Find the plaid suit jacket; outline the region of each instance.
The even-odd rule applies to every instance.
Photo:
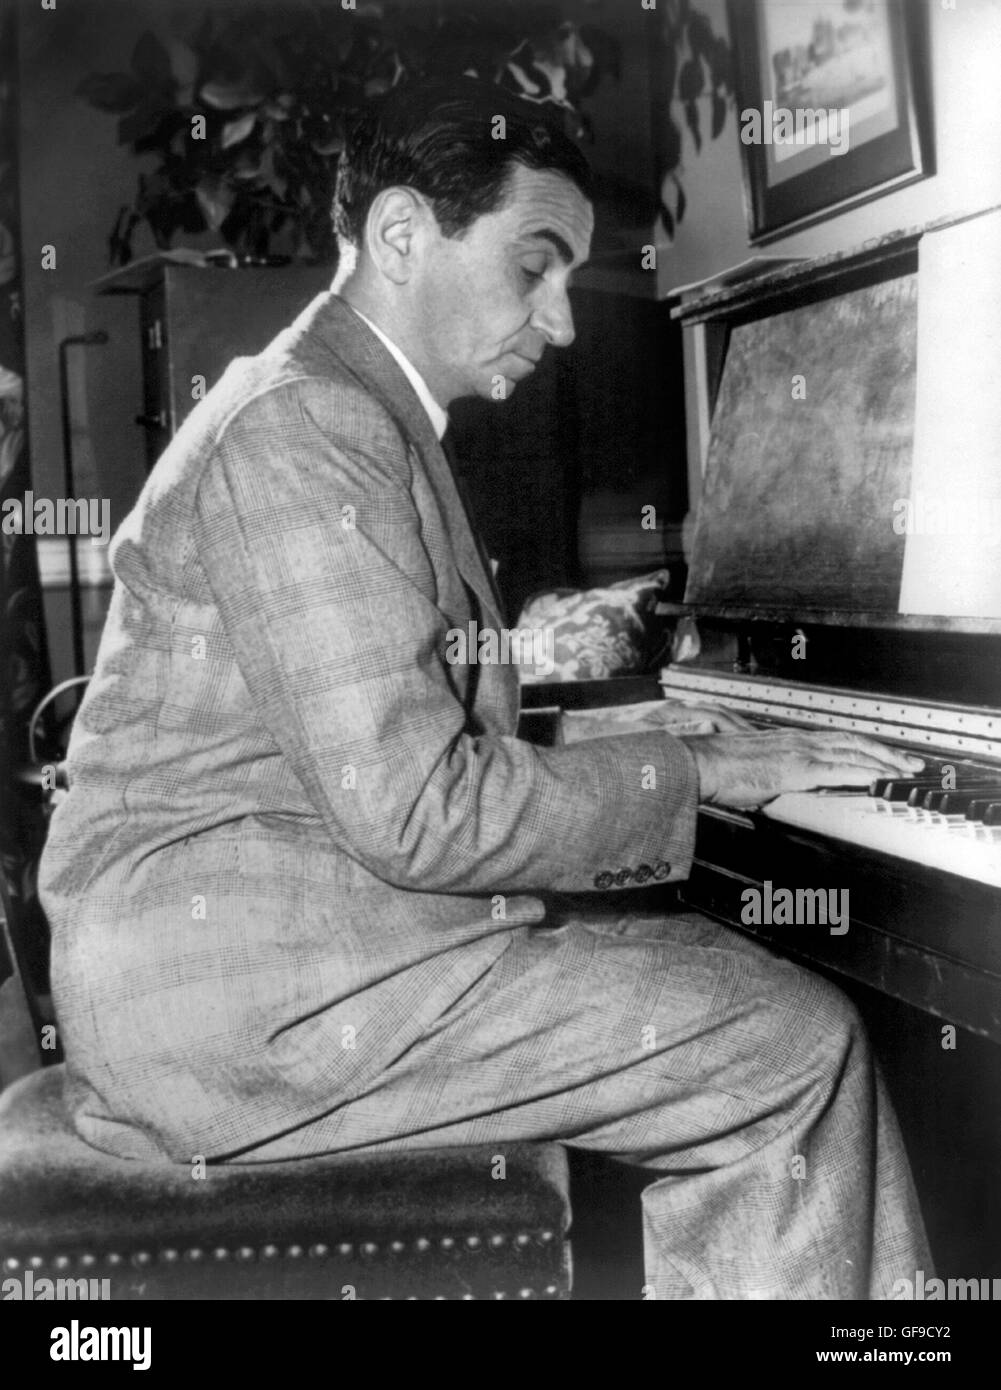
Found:
[[[541,891],[623,887],[689,872],[698,780],[690,750],[665,734],[637,734],[549,751],[517,740],[518,674],[511,666],[453,666],[444,659],[449,628],[502,624],[449,467],[424,409],[391,355],[343,300],[323,294],[258,357],[237,360],[179,430],[113,541],[114,592],[93,678],[75,723],[69,752],[70,792],[55,813],[41,867],[41,895],[53,929],[53,987],[78,1131],[94,1145],[123,1156],[226,1157],[324,1120],[328,1147],[332,1111],[373,1084],[496,960],[516,934],[545,919]]]

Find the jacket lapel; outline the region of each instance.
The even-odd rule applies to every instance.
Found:
[[[479,600],[482,617],[500,628],[504,620],[494,596],[493,584],[481,561],[469,518],[447,459],[423,405],[391,354],[343,299],[329,292],[307,309],[303,328],[338,360],[339,365],[385,406],[423,463],[445,521],[460,573]]]

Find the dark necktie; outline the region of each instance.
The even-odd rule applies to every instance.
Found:
[[[461,465],[455,448],[453,431],[450,425],[441,440],[441,445],[451,470],[481,562],[486,573],[497,612],[503,619],[506,611],[502,597],[496,583],[491,562],[476,521],[469,491],[464,478]]]

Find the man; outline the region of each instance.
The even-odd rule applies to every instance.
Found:
[[[94,678],[76,721],[70,753],[71,793],[54,818],[42,885],[54,932],[53,979],[79,1133],[119,1156],[261,1160],[334,1151],[555,1138],[620,1155],[664,1175],[644,1195],[648,1279],[659,1298],[886,1297],[895,1278],[929,1266],[902,1147],[857,1019],[833,988],[733,933],[696,917],[650,921],[604,914],[547,922],[540,894],[683,880],[689,869],[698,799],[753,806],[786,789],[864,781],[915,761],[850,735],[719,733],[685,741],[646,732],[551,751],[517,740],[518,676],[510,666],[457,667],[444,659],[448,629],[503,621],[441,443],[453,399],[514,388],[545,350],[573,340],[567,282],[588,254],[592,223],[583,158],[563,136],[491,89],[464,82],[450,92],[399,92],[359,127],[345,154],[336,202],[343,257],[335,287],[258,358],[237,362],[178,433],[114,541],[115,592]]]

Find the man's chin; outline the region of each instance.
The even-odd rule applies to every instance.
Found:
[[[514,372],[496,373],[491,377],[489,386],[485,393],[490,399],[504,399],[512,393],[516,387],[535,372],[535,364],[525,359]]]
[[[468,389],[464,394],[467,398],[477,398],[489,401],[498,402],[508,399],[514,390],[523,378],[497,373],[483,381],[479,381]]]

